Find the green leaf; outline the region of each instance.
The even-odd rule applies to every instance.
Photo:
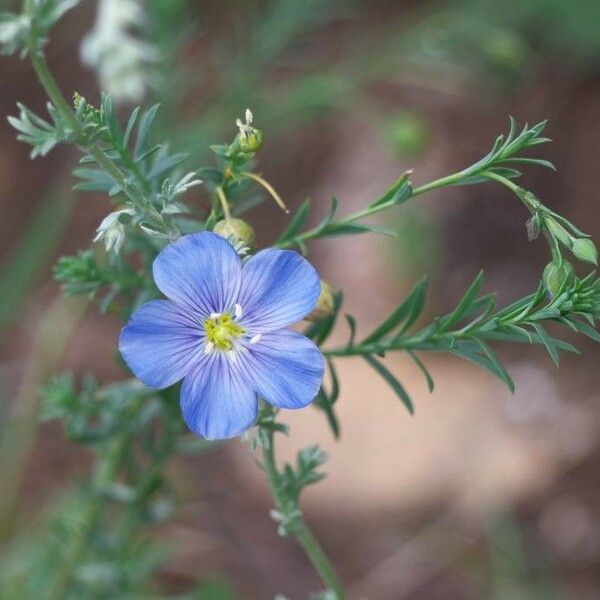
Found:
[[[463,358],[471,362],[488,370],[506,384],[512,393],[515,388],[514,383],[499,359],[490,346],[480,339],[474,339],[468,342],[462,341],[457,342],[456,346],[450,350],[450,353]]]
[[[579,332],[593,340],[600,343],[600,333],[595,329],[591,326],[586,323],[579,321],[575,319],[571,318],[572,319],[565,319],[570,324]]]
[[[417,319],[422,309],[427,283],[427,279],[423,278],[414,286],[407,296],[385,321],[384,321],[370,334],[362,341],[362,344],[368,344],[379,340],[388,333],[400,325],[406,320],[403,332]]]
[[[465,293],[463,297],[454,311],[440,321],[440,332],[446,331],[451,327],[462,319],[469,311],[473,303],[474,303],[483,283],[483,271],[480,271]]]
[[[320,237],[330,237],[359,234],[370,232],[386,235],[393,237],[397,237],[397,232],[386,227],[377,224],[361,223],[337,223],[333,222],[323,227],[320,231]]]
[[[110,192],[115,184],[111,177],[104,171],[99,169],[80,168],[73,171],[73,175],[86,181],[84,183],[80,183],[73,186],[76,190],[87,191]]]
[[[406,350],[407,354],[409,355],[421,372],[426,380],[428,388],[430,393],[432,393],[434,389],[434,381],[431,375],[428,370],[424,364],[414,352],[410,350]]]
[[[407,171],[396,181],[394,185],[390,188],[379,198],[369,205],[369,208],[376,208],[386,204],[400,204],[412,197],[413,190],[409,177],[413,171]]]
[[[149,147],[149,141],[151,130],[156,118],[160,105],[156,104],[144,112],[140,119],[136,138],[136,142],[134,152],[134,156],[136,161],[148,151]]]
[[[310,209],[310,202],[307,198],[300,206],[291,220],[279,237],[276,244],[281,244],[294,238],[300,231],[304,225],[309,215]]]
[[[322,385],[315,401],[316,406],[325,412],[329,425],[335,438],[339,440],[340,432],[339,422],[335,413],[334,405],[338,398],[340,390],[339,383],[339,379],[333,362],[330,358],[326,358],[326,360],[329,371],[331,382],[331,392],[327,392],[324,385]]]
[[[538,323],[533,323],[533,326],[537,333],[542,343],[545,347],[552,360],[557,368],[559,367],[559,356],[553,338],[549,336],[542,325]]]
[[[338,420],[334,410],[333,404],[325,392],[321,387],[315,401],[316,406],[325,413],[327,420],[329,426],[335,439],[339,439],[340,435],[340,429]]]
[[[132,112],[129,118],[126,128],[124,136],[122,142],[124,149],[128,146],[131,135],[133,131],[139,115],[141,109],[138,105]]]
[[[348,324],[350,331],[350,336],[347,344],[347,348],[351,348],[354,344],[356,331],[356,319],[351,315],[345,313],[345,318]]]
[[[363,357],[367,363],[371,365],[374,370],[386,381],[406,407],[410,414],[414,414],[414,407],[410,397],[404,388],[391,372],[377,359],[371,355],[363,355]]]

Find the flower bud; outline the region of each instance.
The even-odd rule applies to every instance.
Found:
[[[121,250],[125,242],[126,237],[125,226],[130,221],[134,213],[133,209],[122,209],[110,213],[103,219],[96,231],[96,235],[93,241],[103,241],[108,253],[112,250],[118,254]]]
[[[256,236],[252,227],[244,220],[237,218],[230,218],[218,221],[213,228],[213,232],[230,241],[234,247],[241,243],[247,250],[252,251],[256,248]]]
[[[569,248],[571,248],[572,242],[572,238],[564,227],[551,217],[546,217],[544,221],[550,233],[558,240],[562,243]]]
[[[560,260],[558,261],[549,263],[545,268],[543,274],[543,283],[550,297],[552,298],[558,295],[565,286],[568,286],[574,282],[575,278],[575,273],[572,264],[565,260]]]
[[[245,153],[254,153],[260,150],[262,146],[264,137],[262,130],[253,128],[251,130],[245,133],[239,133],[239,142],[240,150]]]
[[[245,122],[242,122],[240,118],[235,121],[239,131],[234,144],[237,143],[241,151],[245,153],[253,153],[258,151],[262,147],[263,139],[263,132],[260,130],[252,126],[254,118],[252,111],[250,109],[246,109],[245,114]]]
[[[572,248],[572,251],[575,256],[581,260],[592,263],[597,266],[598,262],[598,254],[594,243],[591,239],[585,238],[575,238]]]
[[[316,321],[323,319],[333,314],[335,308],[334,303],[334,295],[331,287],[325,280],[321,279],[320,282],[321,289],[320,290],[320,294],[315,307],[311,313],[306,318],[307,320]]]

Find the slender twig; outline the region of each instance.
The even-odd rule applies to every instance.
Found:
[[[262,177],[255,173],[249,172],[245,172],[242,174],[253,180],[264,188],[271,196],[283,211],[287,214],[290,212],[285,203],[273,186],[267,181]]]
[[[390,199],[389,201],[381,203],[375,201],[372,206],[366,208],[355,212],[337,221],[336,224],[340,226],[350,225],[360,220],[387,210],[392,207],[397,205],[396,200]],[[412,198],[427,192],[450,185],[453,185],[463,177],[462,173],[455,173],[428,183],[413,189],[410,196]],[[279,245],[282,247],[289,247],[318,238],[321,234],[321,227],[317,226],[297,235],[292,240],[287,240]],[[381,197],[387,196],[397,185],[395,182]]]
[[[164,225],[164,219],[151,202],[136,186],[131,184],[120,169],[95,142],[88,143],[82,126],[58,86],[49,68],[44,55],[35,48],[33,39],[30,44],[30,50],[31,62],[38,78],[48,96],[62,117],[72,130],[77,144],[84,146],[100,167],[107,173],[134,205],[143,210],[149,218]],[[179,237],[179,232],[175,230],[169,230],[169,235],[174,238]]]
[[[341,583],[332,564],[319,543],[301,516],[295,518],[294,528],[291,532],[295,537],[301,546],[314,567],[319,574],[323,582],[335,595],[336,600],[345,600],[346,596]],[[288,501],[285,491],[280,484],[280,477],[276,466],[273,431],[269,430],[267,434],[268,442],[263,449],[263,455],[264,465],[273,498],[277,507],[283,511]]]
[[[231,215],[229,206],[228,201],[223,190],[221,186],[217,186],[216,191],[217,195],[220,202],[225,219],[229,220],[231,219]]]

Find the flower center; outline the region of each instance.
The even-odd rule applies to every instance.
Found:
[[[224,313],[217,315],[213,315],[204,321],[204,329],[206,333],[208,346],[211,350],[214,349],[229,351],[233,349],[233,340],[237,339],[243,336],[245,332],[244,328],[234,321],[233,316],[229,313]]]

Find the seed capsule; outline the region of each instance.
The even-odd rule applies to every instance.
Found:
[[[319,284],[321,285],[320,294],[315,307],[311,313],[306,318],[311,321],[317,321],[325,318],[333,314],[335,306],[334,305],[334,295],[331,287],[325,280],[321,279]]]
[[[213,232],[228,240],[235,246],[241,244],[250,252],[256,249],[256,236],[254,230],[248,223],[241,219],[237,218],[231,218],[218,221],[213,228]]]
[[[581,260],[597,265],[598,263],[598,254],[594,243],[591,239],[585,238],[577,238],[573,244],[572,251],[575,256]]]
[[[543,281],[550,297],[553,298],[561,292],[565,287],[570,285],[574,282],[575,274],[573,267],[569,261],[561,260],[557,262],[553,261],[546,266],[543,273]]]
[[[239,143],[241,151],[245,153],[254,153],[260,150],[263,144],[264,136],[262,130],[252,128],[252,130],[246,133],[239,133]]]

